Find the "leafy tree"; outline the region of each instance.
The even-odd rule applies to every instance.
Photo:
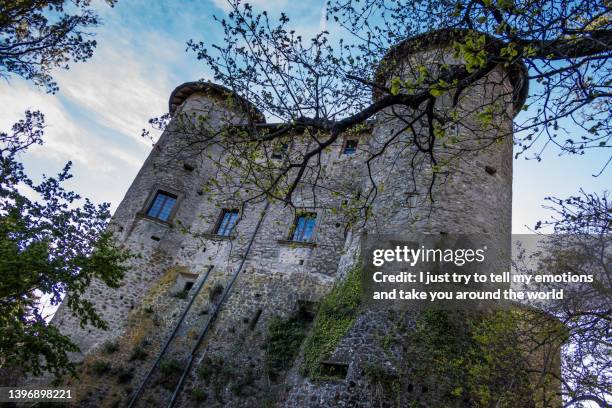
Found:
[[[68,69],[69,62],[87,61],[92,55],[97,42],[92,39],[90,29],[99,24],[99,19],[91,7],[91,0],[1,0],[0,5],[0,77],[5,79],[14,74],[29,80],[53,93],[59,89],[50,72],[55,68]],[[112,7],[117,0],[105,0]]]
[[[220,115],[215,106],[195,117],[176,114],[169,128],[169,115],[150,120],[153,126],[181,134],[176,154],[203,154],[215,163],[215,173],[204,189],[211,196],[230,196],[246,205],[265,198],[297,208],[303,205],[306,190],[312,206],[318,207],[317,192],[348,199],[340,206],[350,221],[367,219],[381,186],[372,176],[369,190],[356,193],[354,185],[327,184],[324,153],[345,136],[369,131],[370,120],[400,123],[396,131],[377,135],[377,141],[361,149],[368,172],[388,154],[404,158],[414,179],[431,177],[428,199],[435,199],[436,189],[444,182],[452,161],[466,160],[474,150],[483,150],[496,143],[513,137],[516,155],[541,161],[545,151],[581,155],[594,150],[609,151],[611,146],[612,6],[608,0],[567,1],[563,0],[415,0],[332,0],[327,3],[328,30],[306,39],[291,29],[289,18],[282,12],[277,22],[266,12],[256,12],[250,4],[230,0],[231,12],[217,20],[223,32],[222,42],[215,44],[191,39],[188,46],[226,89],[215,89],[233,106],[240,106],[246,118]],[[533,314],[521,320],[521,333],[548,362],[538,384],[544,404],[558,401],[559,395],[548,396],[551,374],[560,382],[565,405],[578,406],[586,401],[603,406],[609,406],[609,307],[594,308],[595,312],[583,314],[585,309],[565,304],[565,310],[548,310],[549,314]],[[552,201],[559,210],[559,219],[551,221],[559,235],[570,234],[572,242],[585,236],[585,229],[604,239],[609,234],[610,212],[606,199],[585,193],[584,197]],[[498,86],[515,80],[515,88],[500,96],[498,102],[514,102],[516,112],[504,111],[489,100],[472,99],[473,107],[462,110],[463,98],[477,85]],[[467,336],[465,340],[481,352],[491,344],[505,346],[509,327],[516,328],[513,315],[511,325],[502,318],[498,336],[486,329],[484,338]],[[452,133],[474,116],[479,126],[469,131],[479,146],[452,140]],[[562,269],[568,246],[550,247],[543,261]],[[576,268],[606,263],[589,251],[579,255],[571,245]],[[553,357],[567,334],[569,338],[560,372],[555,371]],[[449,47],[418,54],[433,36]],[[483,382],[486,376],[479,371],[459,394]],[[393,157],[382,164],[383,171],[393,173]],[[564,332],[550,317],[550,313],[568,327]],[[597,175],[604,173],[612,158],[602,163]],[[471,362],[475,368],[482,353],[475,352]],[[515,361],[513,357],[499,362],[499,368]],[[490,378],[496,387],[508,378]],[[262,116],[278,124],[262,125]],[[398,68],[394,57],[408,61]],[[498,124],[513,119],[510,129]],[[483,393],[479,401],[495,401]],[[493,74],[504,67],[501,79]],[[600,292],[610,284],[595,286]]]
[[[222,179],[234,195],[246,182],[251,189],[240,197],[246,203],[266,196],[293,206],[299,185],[319,186],[327,173],[321,155],[346,134],[364,132],[370,119],[395,121],[404,127],[382,138],[377,145],[362,149],[369,172],[390,148],[413,157],[413,176],[423,178],[426,165],[433,169],[429,196],[434,199],[436,185],[444,181],[450,163],[464,159],[475,147],[453,138],[453,134],[469,116],[477,116],[481,129],[470,129],[480,149],[515,135],[516,154],[540,160],[545,150],[555,146],[560,153],[581,154],[594,149],[610,149],[610,100],[612,38],[611,7],[609,1],[591,0],[576,2],[559,0],[469,1],[336,0],[328,3],[327,23],[340,31],[336,43],[326,30],[307,40],[290,28],[289,18],[283,13],[277,22],[265,12],[258,13],[248,4],[230,0],[231,10],[226,18],[217,19],[224,33],[222,43],[213,44],[192,40],[187,45],[212,72],[216,81],[238,96],[231,103],[243,105],[249,113],[244,127],[236,128],[229,120],[222,127],[211,112],[202,114],[199,121],[187,120],[171,130],[194,136],[184,148],[205,150],[214,145],[221,153],[215,157],[219,174],[208,187],[214,190]],[[524,108],[511,129],[499,125],[501,118],[514,115],[488,100],[467,109],[459,107],[471,88],[485,80],[495,87],[513,76],[518,83],[497,100],[520,105],[526,97]],[[426,61],[413,52],[434,35],[450,45]],[[373,179],[370,189],[350,202],[366,217],[380,187]],[[290,145],[284,161],[273,160],[278,146]],[[164,128],[169,121],[167,116],[150,121],[154,126]],[[276,126],[259,126],[262,116],[283,124]],[[489,74],[504,66],[507,72],[500,80]],[[398,69],[392,64],[395,56],[409,61]],[[349,190],[338,190],[335,194],[349,196]],[[450,64],[447,57],[450,53],[457,59]],[[450,157],[440,155],[442,146]],[[404,49],[402,42],[413,39]],[[525,72],[525,80],[516,71]]]
[[[103,329],[107,327],[84,293],[94,279],[112,287],[117,287],[126,270],[125,261],[132,255],[115,245],[112,235],[106,228],[110,216],[108,204],[94,205],[87,199],[79,205],[81,197],[61,186],[70,176],[70,161],[56,177],[46,177],[39,183],[34,182],[25,172],[23,165],[18,161],[19,155],[33,145],[42,144],[44,117],[41,113],[28,111],[25,118],[14,125],[11,132],[0,134],[0,277],[0,369],[18,368],[24,373],[40,374],[44,370],[58,375],[75,369],[68,358],[68,352],[78,351],[78,347],[65,335],[47,321],[40,301],[45,298],[52,305],[58,305],[66,295],[64,303],[80,321],[81,326],[90,325]]]
[[[553,215],[549,220],[538,224],[538,228],[544,225],[552,226],[555,233],[544,237],[538,251],[526,256],[527,261],[520,263],[519,272],[533,274],[544,273],[548,274],[593,275],[593,282],[559,285],[565,290],[564,299],[542,305],[548,314],[555,317],[564,327],[564,344],[562,348],[562,357],[559,369],[552,372],[561,384],[564,406],[587,407],[593,406],[604,407],[609,406],[612,399],[612,379],[610,375],[610,358],[612,338],[612,295],[610,289],[612,285],[612,241],[610,233],[612,225],[612,210],[607,192],[595,194],[582,191],[577,195],[564,199],[552,197],[548,198]],[[534,341],[541,349],[559,340],[551,336],[544,336]],[[541,322],[534,318],[527,327],[541,327]],[[546,283],[541,289],[548,290],[555,288],[555,284]]]

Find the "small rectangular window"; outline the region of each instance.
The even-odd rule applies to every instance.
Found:
[[[272,156],[270,156],[274,159],[282,159],[288,148],[288,144],[284,143],[280,145],[278,145],[273,149]]]
[[[152,203],[147,212],[148,216],[159,219],[163,221],[167,221],[176,202],[177,196],[167,193],[159,191],[156,195]]]
[[[295,222],[292,236],[291,240],[295,241],[306,242],[313,240],[314,233],[314,229],[316,222],[316,213],[305,213],[297,216]]]
[[[216,229],[215,234],[223,236],[229,236],[232,232],[234,228],[238,218],[239,212],[237,209],[224,209],[220,217],[219,222]]]
[[[344,146],[343,153],[343,154],[350,155],[355,154],[358,144],[358,140],[356,139],[347,139]]]

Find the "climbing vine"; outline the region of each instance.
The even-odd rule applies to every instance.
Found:
[[[361,296],[361,268],[358,266],[351,269],[347,274],[346,279],[338,283],[321,301],[314,322],[312,331],[306,340],[304,355],[303,373],[311,379],[318,379],[322,378],[321,363],[331,355],[343,337],[353,325],[358,313]]]

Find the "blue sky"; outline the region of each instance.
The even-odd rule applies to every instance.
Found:
[[[226,0],[176,1],[120,0],[113,9],[99,1],[96,6],[104,22],[95,32],[98,45],[93,58],[89,62],[72,65],[70,71],[56,71],[55,77],[60,87],[59,94],[51,95],[16,77],[0,84],[0,128],[4,130],[21,117],[25,109],[40,109],[47,118],[46,145],[34,148],[23,158],[28,170],[32,175],[55,174],[68,159],[74,162],[73,172],[75,176],[69,183],[69,187],[97,202],[109,202],[116,208],[150,150],[150,142],[140,137],[141,129],[147,125],[147,119],[166,112],[168,97],[175,86],[187,81],[210,78],[206,68],[192,53],[185,52],[185,44],[189,39],[218,42],[219,30],[211,15],[223,16],[227,9]],[[513,233],[527,232],[537,220],[549,217],[549,212],[541,208],[545,196],[553,195],[563,197],[576,193],[581,186],[587,191],[599,192],[611,186],[610,169],[598,178],[592,177],[605,161],[607,153],[601,152],[580,157],[570,156],[559,157],[555,151],[550,150],[541,162],[518,159],[514,163]],[[282,10],[292,19],[292,27],[304,35],[312,35],[323,25],[324,1],[252,0],[251,4],[260,9],[265,9],[275,14]]]

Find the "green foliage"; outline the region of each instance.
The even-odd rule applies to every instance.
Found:
[[[117,342],[114,342],[108,341],[104,343],[102,347],[102,351],[106,354],[112,354],[118,351],[119,350],[119,346]]]
[[[483,129],[489,128],[493,122],[495,118],[496,113],[494,105],[490,105],[485,107],[479,112],[478,112],[476,116],[481,125]]]
[[[90,6],[91,0],[68,1],[64,0],[4,0],[0,5],[0,36],[2,43],[0,50],[0,77],[6,77],[11,74],[15,74],[46,88],[48,92],[55,92],[58,88],[51,75],[52,70],[58,68],[67,68],[70,61],[84,61],[92,57],[96,42],[90,35],[89,31],[99,24],[99,19]],[[111,7],[117,0],[106,0]]]
[[[45,310],[41,309],[39,299],[43,293],[52,305],[60,303],[66,294],[65,305],[79,320],[82,327],[89,325],[105,330],[108,324],[98,315],[91,302],[83,295],[94,278],[112,288],[117,287],[126,270],[125,261],[132,256],[116,245],[112,236],[106,229],[110,216],[109,204],[95,205],[86,199],[79,207],[81,197],[63,188],[62,184],[70,178],[70,163],[55,177],[45,178],[37,184],[25,174],[23,166],[16,157],[33,144],[42,144],[44,117],[41,113],[28,111],[25,118],[13,126],[11,133],[0,132],[0,277],[0,353],[3,357],[0,363],[0,367],[19,367],[26,373],[39,374],[44,370],[58,375],[75,370],[66,353],[78,351],[78,347],[45,320]]]
[[[375,384],[382,389],[384,395],[392,395],[394,394],[399,395],[399,390],[401,384],[399,374],[391,372],[379,364],[370,363],[365,365],[364,370],[365,375],[369,378],[371,382]]]
[[[172,359],[170,360],[164,360],[159,363],[159,369],[162,375],[169,376],[174,375],[181,372],[183,368],[181,363],[178,360]]]
[[[216,365],[213,360],[207,357],[208,358],[205,358],[200,366],[197,371],[198,377],[204,381],[206,384],[210,380],[212,375],[215,371],[215,367]]]
[[[274,317],[271,321],[268,328],[269,332],[268,338],[265,349],[266,353],[266,366],[271,377],[274,381],[280,373],[290,368],[292,363],[297,355],[306,335],[306,330],[309,322],[304,313],[298,312],[286,319],[278,317]]]
[[[456,41],[454,44],[456,56],[462,58],[465,62],[466,68],[469,72],[473,72],[484,67],[486,65],[488,56],[485,48],[486,42],[486,35],[475,32],[471,32],[460,41]]]
[[[178,360],[174,359],[167,359],[160,362],[158,367],[160,375],[159,382],[164,388],[169,389],[173,389],[177,383],[181,374],[183,370],[183,366]]]
[[[321,378],[321,364],[334,350],[342,338],[352,326],[356,318],[361,297],[360,267],[355,267],[348,272],[345,280],[333,287],[329,294],[324,297],[319,306],[312,330],[306,341],[304,355],[304,362],[303,373],[312,379]]]
[[[109,362],[101,360],[97,360],[91,366],[94,373],[100,376],[110,371],[111,369],[111,365]]]
[[[186,299],[188,295],[189,291],[185,290],[181,290],[183,291],[176,292],[173,296],[179,299]]]
[[[429,92],[432,96],[437,97],[441,96],[442,95],[449,89],[450,89],[450,85],[445,81],[443,80],[439,80],[439,81],[431,85],[430,88]]]
[[[531,398],[532,392],[529,386],[525,368],[521,363],[523,359],[517,339],[519,320],[519,314],[512,311],[504,311],[473,313],[434,311],[427,311],[420,314],[417,319],[417,327],[412,340],[414,346],[419,350],[420,366],[428,369],[416,373],[417,377],[426,376],[433,379],[443,395],[450,399],[464,398],[471,401],[474,406],[479,407],[495,406],[500,407],[509,407],[524,406]]]
[[[208,397],[208,395],[206,391],[198,388],[194,388],[193,390],[192,388],[191,394],[193,398],[196,402],[205,402]]]
[[[402,86],[402,82],[400,78],[394,77],[391,81],[390,93],[393,95],[398,95],[400,92]]]

